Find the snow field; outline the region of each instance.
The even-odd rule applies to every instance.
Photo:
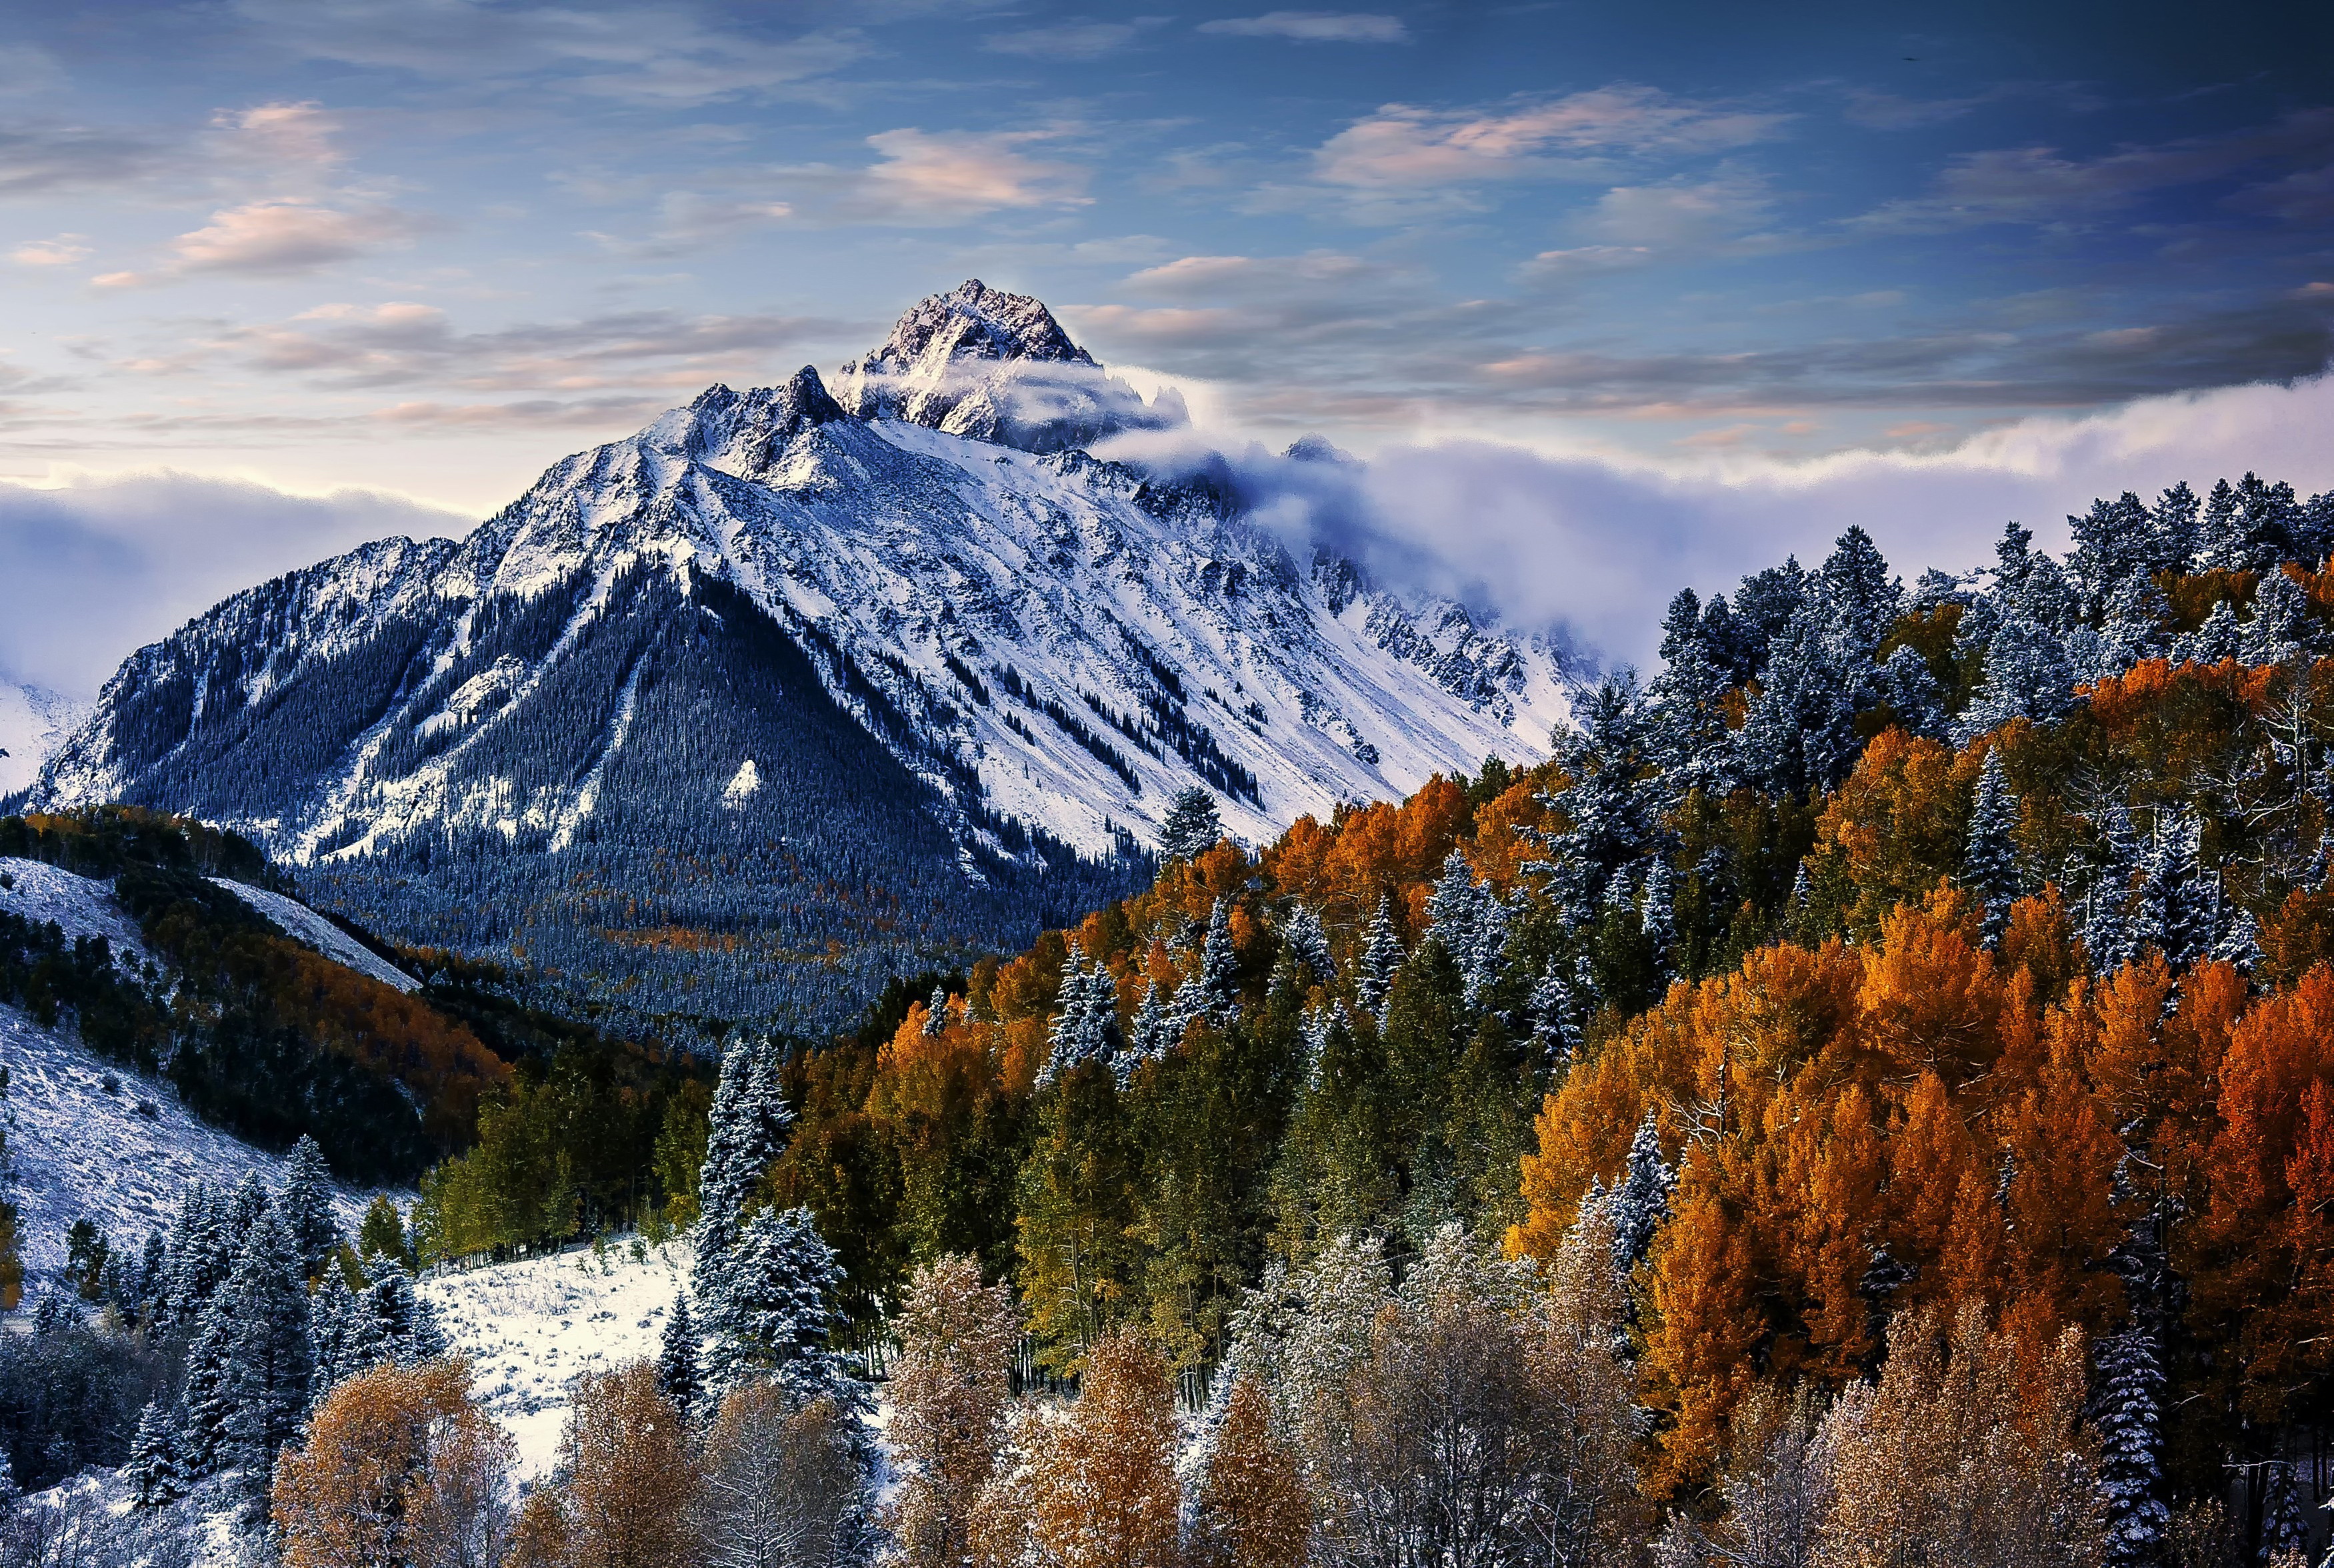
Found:
[[[518,1469],[523,1480],[539,1479],[552,1468],[568,1410],[570,1385],[578,1375],[657,1355],[670,1304],[686,1287],[693,1250],[681,1239],[656,1248],[626,1237],[611,1239],[598,1257],[590,1247],[425,1278],[418,1293],[435,1308],[452,1348],[472,1361],[474,1391],[483,1406],[511,1433],[518,1447]]]

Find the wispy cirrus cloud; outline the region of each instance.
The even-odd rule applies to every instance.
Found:
[[[256,39],[264,47],[310,58],[409,72],[437,80],[477,82],[533,77],[563,91],[647,105],[681,107],[799,90],[862,57],[866,44],[848,27],[787,29],[782,36],[737,22],[718,8],[686,5],[492,5],[481,0],[237,0],[236,12],[259,26]]]
[[[2160,190],[2233,177],[2256,168],[2300,165],[2307,172],[2334,163],[2334,108],[2297,111],[2271,124],[2227,134],[2127,147],[2093,158],[2074,158],[2045,146],[1997,149],[1956,155],[1935,178],[1928,194],[1888,202],[1848,221],[1847,227],[1872,233],[1923,235],[1993,225],[2061,226],[2097,220]]]
[[[1279,10],[1255,16],[1216,19],[1198,24],[1198,33],[1230,36],[1277,38],[1306,43],[1400,43],[1410,41],[1407,26],[1400,17],[1383,14]]]
[[[1593,178],[1610,169],[1615,157],[1705,154],[1738,148],[1775,135],[1789,115],[1679,100],[1650,87],[1619,83],[1557,99],[1486,112],[1439,111],[1399,103],[1387,105],[1330,138],[1313,156],[1315,176],[1331,185],[1372,188],[1427,187],[1559,175]]]
[[[994,34],[982,40],[981,47],[988,52],[1044,60],[1095,61],[1132,45],[1169,20],[1162,16],[1144,16],[1121,22],[1075,18],[1043,26]]]
[[[149,286],[206,274],[273,277],[309,273],[381,250],[407,245],[435,226],[428,217],[381,204],[332,206],[301,197],[261,199],[215,212],[207,224],[171,240],[161,265],[149,271],[123,271],[101,274],[92,282],[103,290]]]

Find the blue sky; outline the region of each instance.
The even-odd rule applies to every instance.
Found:
[[[1656,480],[1790,485],[1872,460],[2008,473],[2016,435],[2267,381],[2316,399],[2334,335],[2334,24],[2325,7],[2091,5],[1388,5],[1356,12],[1239,5],[541,4],[444,0],[241,0],[47,7],[5,0],[0,79],[0,481],[66,492],[141,473],[140,501],[83,508],[88,539],[131,549],[192,608],[215,584],[155,558],[161,523],[124,544],[119,515],[149,515],[155,469],[313,496],[349,486],[385,494],[325,521],[289,521],[187,559],[294,564],[397,514],[481,515],[562,453],[629,430],[714,380],[761,382],[872,346],[905,303],[971,275],[1045,297],[1100,359],[1179,381],[1214,432],[1275,445],[1311,429],[1367,454],[1486,439]],[[0,496],[0,564],[54,542],[70,506],[12,510]],[[1731,570],[1731,558],[1683,534],[1646,570]],[[236,527],[235,506],[188,501],[180,550]],[[2238,421],[2226,445],[2239,467],[2258,428]]]

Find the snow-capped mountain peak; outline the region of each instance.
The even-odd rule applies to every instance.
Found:
[[[126,662],[34,792],[48,805],[127,799],[232,823],[342,890],[346,910],[410,941],[500,948],[523,908],[527,946],[577,969],[664,963],[696,986],[709,940],[788,953],[905,941],[940,954],[1018,939],[1035,920],[1075,919],[1154,831],[1175,792],[1197,783],[1218,795],[1230,830],[1252,842],[1343,801],[1393,798],[1491,754],[1537,760],[1568,710],[1567,677],[1551,641],[1481,624],[1460,605],[1388,592],[1335,556],[1300,563],[1224,490],[1033,440],[989,440],[965,428],[1001,405],[913,403],[863,410],[868,370],[834,399],[814,370],[746,392],[717,386],[635,435],[555,463],[525,495],[458,544],[384,542],[240,594]],[[1038,303],[971,284],[918,307],[871,362],[1011,370],[1038,366],[1107,380]],[[632,912],[620,919],[588,886],[621,891]]]
[[[883,344],[843,368],[840,403],[862,418],[894,418],[947,432],[1042,453],[1084,447],[1124,430],[1168,428],[1185,422],[1180,401],[1167,395],[1149,405],[1126,383],[1114,378],[1069,337],[1042,301],[994,289],[974,278],[947,293],[928,297],[902,315]]]

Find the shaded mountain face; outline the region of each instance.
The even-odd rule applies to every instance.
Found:
[[[832,397],[815,370],[746,393],[718,386],[632,437],[567,458],[463,542],[386,540],[237,595],[126,662],[34,786],[43,805],[125,799],[233,824],[299,869],[314,895],[407,940],[519,959],[621,1006],[819,1026],[840,1020],[887,977],[1023,942],[1128,887],[1174,792],[1198,783],[1218,794],[1230,830],[1252,841],[1345,799],[1392,798],[1490,754],[1536,760],[1567,706],[1554,649],[1479,625],[1456,604],[1404,602],[1326,556],[1302,563],[1209,485],[1166,482],[1077,449],[1038,449],[966,433],[969,399],[1037,365],[1106,377],[1037,303],[970,284],[918,305]]]

